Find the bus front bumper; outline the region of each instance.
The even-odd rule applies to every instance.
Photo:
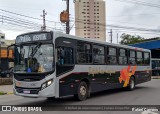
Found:
[[[54,89],[55,91],[54,84],[53,82],[51,85],[43,89],[40,88],[42,87],[36,88],[30,88],[16,87],[14,84],[13,90],[14,94],[20,96],[29,97],[33,97],[33,98],[37,97],[41,97],[45,98],[50,97],[55,97],[55,93]]]

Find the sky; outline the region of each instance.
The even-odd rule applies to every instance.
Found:
[[[49,28],[48,29],[54,28],[64,32],[65,31],[64,24],[60,23],[59,16],[60,12],[61,12],[66,9],[66,2],[62,0],[9,0],[0,0],[0,12],[0,31],[6,34],[6,39],[15,39],[17,35],[35,30],[39,30],[41,25],[43,21],[41,20],[42,10],[44,10],[44,8],[47,13],[46,18],[47,21],[46,24]],[[125,1],[133,1],[131,0],[105,0],[106,2],[106,24],[109,25],[116,25],[133,27],[149,29],[160,29],[160,4],[160,0],[133,0],[135,1],[139,1],[144,4],[145,2],[149,6],[143,5],[135,4],[128,2],[122,2]],[[114,28],[109,27],[111,26],[106,26],[107,28],[106,32],[107,34],[107,39],[108,43],[110,41],[109,30],[113,28],[113,42],[117,44],[117,32],[118,34],[118,43],[120,40],[120,36],[122,33],[126,33],[134,35],[139,35],[145,38],[149,38],[158,37],[160,36],[160,33],[152,33],[148,31],[136,31],[124,29]],[[72,25],[71,34],[75,36],[74,21],[74,5],[73,0],[70,0],[70,7],[71,27]],[[37,19],[33,19],[26,17],[25,17],[2,11],[2,10],[6,10],[12,12],[36,18],[39,18]],[[19,20],[21,19],[30,23],[29,24],[30,28],[26,29],[27,28],[21,27],[23,22]],[[18,26],[14,23],[18,21],[18,23],[19,21]],[[154,4],[154,7],[150,7],[153,6]],[[19,26],[20,23],[21,26]]]

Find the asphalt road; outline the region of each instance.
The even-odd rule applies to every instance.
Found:
[[[97,93],[92,94],[90,98],[84,101],[79,102],[74,100],[75,99],[71,96],[72,97],[61,98],[53,100],[48,100],[44,98],[26,98],[18,96],[12,95],[10,95],[0,96],[0,104],[3,105],[160,105],[160,79],[152,79],[152,81],[145,83],[137,85],[135,90],[133,91],[126,91],[123,89],[119,89],[109,90]],[[147,114],[147,113],[141,112],[119,112],[118,114],[122,113],[123,114]],[[101,111],[97,113],[111,114],[115,114],[117,112],[101,112]],[[66,111],[63,113],[68,114],[75,113],[74,111],[70,112],[66,112]],[[148,113],[149,114],[159,114],[159,112],[151,112],[153,113]],[[87,114],[94,113],[93,111],[88,111]],[[84,113],[82,112],[78,112],[78,114],[80,113]],[[25,114],[24,111],[23,114]],[[61,112],[56,112],[59,113]]]

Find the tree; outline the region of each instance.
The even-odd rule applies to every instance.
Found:
[[[137,43],[142,42],[143,42],[144,38],[138,35],[131,35],[123,33],[120,38],[121,38],[121,40],[120,44],[124,44],[124,45]]]

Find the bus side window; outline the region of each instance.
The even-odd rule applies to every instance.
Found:
[[[64,49],[62,47],[58,47],[60,48],[57,48],[57,61],[58,65],[63,65],[64,63]]]
[[[105,58],[104,47],[102,46],[97,45],[93,45],[93,60],[94,64],[104,64],[105,62]]]
[[[92,63],[92,51],[91,44],[83,42],[78,42],[77,47],[77,63],[80,64],[85,64]]]
[[[108,51],[107,60],[107,64],[117,64],[117,49],[114,47],[108,47]]]
[[[136,64],[136,56],[135,51],[130,50],[129,53],[129,64],[134,64],[132,65]]]
[[[144,63],[145,65],[149,65],[150,63],[150,54],[148,52],[144,52]]]
[[[118,57],[119,61],[119,64],[122,65],[124,64],[125,66],[127,63],[127,50],[125,49],[119,49],[119,57],[118,55],[119,59]]]
[[[142,65],[143,63],[143,56],[142,52],[137,51],[136,53],[137,59],[137,63],[138,65]]]
[[[72,48],[64,47],[60,47],[58,48],[57,49],[57,61],[58,65],[68,65],[73,64],[73,49]]]

